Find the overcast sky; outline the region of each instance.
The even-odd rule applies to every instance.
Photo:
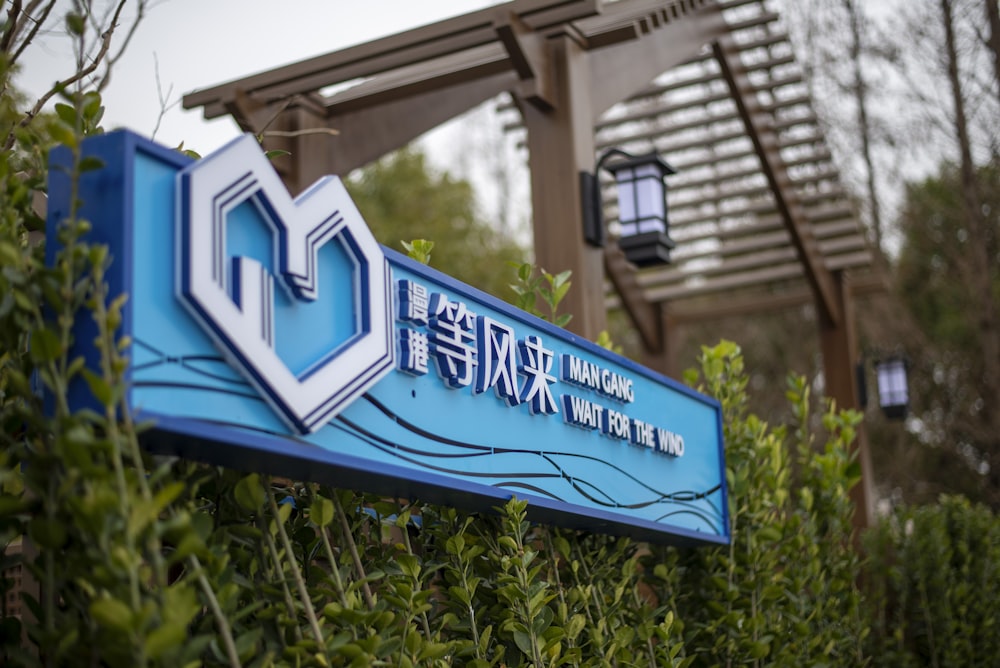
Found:
[[[281,0],[156,0],[121,62],[115,67],[111,84],[105,94],[105,128],[125,126],[147,136],[152,135],[161,111],[160,95],[168,96],[168,104],[176,103],[186,93],[265,70],[495,4],[497,0]],[[207,154],[239,133],[230,118],[203,121],[200,110],[185,111],[177,103],[165,113],[155,139],[172,147],[184,141],[187,147]],[[37,96],[57,79],[71,73],[73,60],[69,42],[54,35],[25,54],[19,85]],[[161,85],[158,93],[157,70]]]

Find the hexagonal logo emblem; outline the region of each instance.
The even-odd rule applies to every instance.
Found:
[[[252,135],[236,140],[209,157],[188,166],[178,174],[176,295],[231,364],[236,367],[289,425],[303,434],[320,429],[394,367],[394,347],[391,335],[391,282],[388,262],[339,179],[326,176],[293,201]]]

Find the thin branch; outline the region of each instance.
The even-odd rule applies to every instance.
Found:
[[[283,137],[289,137],[291,138],[308,135],[325,135],[336,136],[340,134],[338,129],[331,128],[309,128],[301,130],[289,131],[271,130],[260,133],[262,136]]]
[[[365,572],[353,535],[350,524],[337,494],[335,492],[331,497],[335,505],[336,512],[341,524],[341,528],[348,546],[355,568],[357,576],[362,586],[362,592],[367,606],[369,610],[374,610],[375,605],[373,596],[367,580]]]
[[[29,20],[33,22],[32,28],[28,34],[20,43],[16,50],[12,55],[9,62],[12,66],[19,58],[27,47],[33,40],[47,20],[49,15],[56,4],[56,0],[52,0],[43,8],[40,18],[36,19],[32,18],[31,13],[40,3],[40,1],[33,2],[26,8],[22,14],[23,19],[15,29],[15,35],[23,31],[25,22]]]
[[[96,70],[110,49],[113,34],[126,0],[120,0],[112,21],[107,30],[101,35],[101,47],[89,66],[80,69],[74,74],[64,80],[59,82],[39,98],[34,106],[8,134],[2,148],[3,152],[10,150],[15,140],[15,130],[26,127],[40,112],[51,98],[58,92],[88,76]]]
[[[164,95],[161,81],[157,54],[153,52],[154,66],[154,74],[158,99],[160,107],[156,122],[150,138],[154,140],[164,117],[169,110],[180,103],[182,99],[176,99],[173,103],[169,103],[169,99],[173,89],[173,83],[167,90],[166,95]]]
[[[97,91],[100,92],[104,90],[110,81],[113,66],[121,59],[135,34],[146,13],[147,3],[143,0],[138,3],[138,11],[120,47],[117,52],[106,60],[105,71],[104,75],[97,86]],[[116,12],[112,25],[117,25],[119,11]],[[123,5],[126,0],[122,0]]]
[[[285,552],[286,561],[293,580],[297,587],[302,607],[311,630],[316,641],[326,655],[326,645],[323,633],[319,626],[308,588],[298,565],[292,544],[286,530],[273,494],[269,489],[266,494],[277,532]],[[266,487],[271,488],[270,476],[266,480]]]
[[[7,26],[0,40],[0,52],[4,52],[8,51],[16,33],[15,29],[18,23],[19,14],[22,8],[22,4],[20,0],[12,0],[7,13]]]
[[[290,97],[283,101],[277,108],[267,121],[264,123],[259,131],[261,137],[265,131],[278,117],[282,112],[290,106],[294,98]],[[247,122],[249,123],[250,119],[248,117]]]
[[[219,602],[196,555],[189,555],[188,561],[215,619],[229,663],[232,668],[240,668],[241,664],[232,634],[231,627],[226,616],[220,607]]]

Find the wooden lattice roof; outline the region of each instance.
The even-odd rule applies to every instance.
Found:
[[[590,0],[519,0],[509,5],[514,21],[500,20],[507,6],[486,9],[194,93],[185,98],[186,106],[204,106],[207,118],[230,112],[250,131],[281,108],[301,107],[349,131],[359,117],[367,124],[388,109],[387,126],[398,124],[396,107],[410,103],[410,120],[425,114],[427,128],[440,121],[456,86],[474,87],[481,100],[504,90],[544,99],[550,86],[532,58],[536,45],[526,38],[570,30],[591,50],[607,50],[639,39],[676,42],[683,33],[695,56],[657,76],[651,85],[613,106],[595,121],[595,147],[599,150],[614,146],[635,152],[658,150],[679,172],[669,180],[672,235],[678,244],[671,267],[639,271],[633,278],[646,302],[668,302],[679,319],[806,301],[818,293],[821,307],[831,302],[828,272],[847,270],[867,284],[873,257],[823,137],[787,33],[778,15],[765,0],[623,0],[607,3]],[[383,129],[346,150],[333,149],[327,165],[336,172],[373,158],[384,151],[379,139],[393,133]],[[622,66],[648,70],[649,64],[608,57],[604,70],[594,70],[594,95],[608,96],[603,89],[620,87],[614,71]],[[612,249],[605,266],[620,291],[625,268]],[[358,85],[328,93],[327,86],[360,77]],[[614,188],[605,191],[609,219],[615,220]]]
[[[819,272],[851,271],[856,290],[878,288],[882,282],[873,268],[873,254],[825,140],[788,35],[777,13],[763,0],[720,1],[728,29],[715,46],[707,45],[693,58],[665,72],[644,90],[609,109],[595,125],[595,146],[599,152],[614,146],[637,154],[657,150],[679,173],[668,180],[672,238],[677,242],[671,266],[637,271],[635,282],[648,302],[669,302],[675,319],[700,319],[726,313],[747,312],[811,301],[809,262],[815,262]],[[606,218],[616,220],[615,188],[604,174]],[[798,231],[788,225],[783,209],[802,219]],[[621,298],[610,288],[608,306],[618,306]],[[611,252],[608,263],[620,265],[624,259]],[[514,131],[520,126],[516,120],[506,127]]]

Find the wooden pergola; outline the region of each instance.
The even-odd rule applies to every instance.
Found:
[[[290,190],[297,193],[325,173],[344,174],[402,146],[440,124],[502,93],[510,93],[530,156],[535,262],[553,271],[572,270],[574,283],[566,302],[573,331],[592,340],[606,327],[606,307],[619,306],[628,313],[643,342],[646,364],[671,375],[674,370],[670,334],[678,324],[814,303],[824,363],[825,392],[841,407],[858,406],[855,378],[856,343],[851,298],[882,286],[874,261],[820,131],[786,33],[764,0],[515,0],[496,6],[191,93],[184,98],[185,108],[203,107],[207,119],[230,114],[244,130],[265,136],[266,146],[291,152],[276,164]],[[678,244],[670,267],[639,270],[628,263],[613,241],[601,249],[584,242],[579,171],[593,172],[598,151],[613,146],[640,152],[656,149],[680,172],[670,180],[671,235]],[[858,525],[867,525],[872,513],[872,475],[863,432],[858,443],[863,479],[855,492]],[[608,218],[614,223],[614,195],[610,189],[605,196]]]

